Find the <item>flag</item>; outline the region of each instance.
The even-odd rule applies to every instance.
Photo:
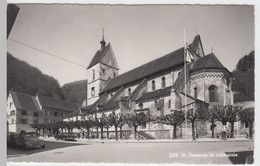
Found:
[[[191,63],[192,62],[194,58],[192,54],[190,53],[188,48],[188,44],[186,42],[185,51],[185,59],[186,61]]]

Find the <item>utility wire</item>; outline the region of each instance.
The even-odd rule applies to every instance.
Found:
[[[48,55],[67,62],[69,63],[73,63],[72,64],[85,68],[87,67],[82,65],[71,61],[55,55],[39,49],[34,47],[21,42],[11,38],[8,39],[12,41],[13,41],[22,45],[33,49],[46,54]]]

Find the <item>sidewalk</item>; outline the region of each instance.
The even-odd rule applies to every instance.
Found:
[[[175,140],[169,139],[159,139],[145,140],[123,139],[118,139],[118,141],[117,141],[114,139],[102,139],[104,140],[98,139],[84,139],[80,138],[78,139],[74,139],[77,141],[69,141],[57,140],[53,137],[45,137],[47,138],[40,137],[40,138],[45,140],[46,141],[56,141],[61,142],[80,143],[192,143],[211,142],[239,142],[254,141],[254,139],[248,139],[244,137],[228,138],[226,139],[228,140],[223,140],[215,138],[197,138],[196,141],[192,141],[191,138],[188,138],[187,140],[183,138],[184,139],[173,139]]]

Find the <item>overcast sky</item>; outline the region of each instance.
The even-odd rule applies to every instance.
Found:
[[[177,49],[184,46],[184,27],[186,32],[186,37],[191,43],[196,33],[201,35],[202,43],[206,54],[210,53],[212,47],[215,54],[226,68],[233,72],[239,59],[243,56],[254,50],[254,8],[251,6],[236,6],[224,5],[220,6],[184,5],[144,5],[140,6],[84,5],[62,5],[54,4],[50,5],[36,4],[19,4],[20,10],[7,42],[9,52],[14,56],[38,68],[44,73],[52,76],[58,80],[61,85],[74,81],[86,79],[86,68],[66,62],[22,45],[11,40],[13,39],[36,48],[82,65],[87,67],[97,50],[100,49],[100,42],[102,35],[102,26],[105,30],[105,39],[107,43],[111,43],[113,49],[120,69],[120,74],[125,72]]]

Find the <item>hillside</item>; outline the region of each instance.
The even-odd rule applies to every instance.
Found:
[[[254,74],[255,62],[254,64],[255,58],[254,51],[253,51],[248,54],[250,55],[246,55],[240,59],[235,70],[232,73],[232,77],[235,78],[232,88],[233,91],[238,92],[238,93],[234,95],[234,100],[235,102],[242,101],[247,101],[254,100],[254,90],[255,92],[254,85]]]
[[[62,86],[62,89],[65,99],[72,102],[79,103],[77,104],[82,105],[83,100],[85,99],[86,93],[87,80],[80,80],[82,81],[77,81],[69,83],[66,84]]]
[[[38,68],[34,67],[23,61],[19,60],[11,55],[10,53],[7,53],[7,93],[8,95],[8,91],[12,89],[12,90],[32,95],[34,95],[37,93],[43,95],[60,99],[64,99],[63,93],[57,80],[50,76],[42,73]]]

